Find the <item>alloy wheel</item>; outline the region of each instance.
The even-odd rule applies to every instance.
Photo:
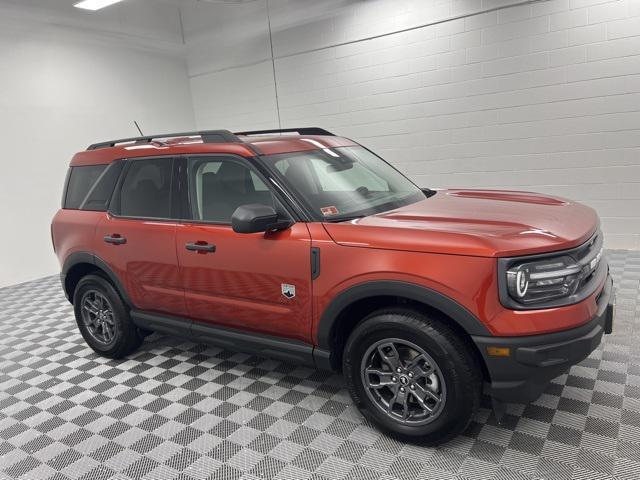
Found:
[[[116,326],[113,308],[108,300],[103,294],[96,290],[88,290],[83,296],[81,304],[82,320],[84,325],[89,333],[95,340],[104,345],[109,345],[114,341],[116,334]]]
[[[441,371],[434,359],[422,348],[407,340],[394,338],[381,340],[370,346],[363,357],[361,368],[361,377],[366,393],[380,411],[395,421],[409,425],[422,425],[434,421],[442,412],[446,399],[446,388]]]

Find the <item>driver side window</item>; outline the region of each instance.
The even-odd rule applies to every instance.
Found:
[[[213,157],[209,158],[193,158],[189,160],[189,193],[193,220],[224,224],[230,224],[232,214],[239,206],[249,204],[262,204],[276,207],[276,201],[271,192],[259,176],[240,160],[222,157]]]

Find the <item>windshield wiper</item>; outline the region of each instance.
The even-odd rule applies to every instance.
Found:
[[[359,215],[344,216],[329,218],[324,220],[331,223],[337,223],[341,222],[348,221],[365,217],[367,215],[361,214]]]

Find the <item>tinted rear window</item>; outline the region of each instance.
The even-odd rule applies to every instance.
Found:
[[[110,165],[100,176],[95,184],[90,190],[84,202],[80,207],[82,210],[105,211],[108,209],[110,200],[125,162],[117,161]]]
[[[93,186],[108,165],[93,165],[91,166],[86,166],[72,167],[71,169],[65,197],[64,208],[71,209],[79,209],[82,203]]]
[[[83,166],[70,168],[68,176],[65,198],[62,208],[98,211],[105,211],[108,209],[110,200],[124,164],[122,161],[117,161],[107,165]]]
[[[120,195],[120,215],[132,217],[155,218],[172,218],[172,202],[171,198],[172,180],[172,158],[166,158],[145,159],[132,161],[123,180]]]

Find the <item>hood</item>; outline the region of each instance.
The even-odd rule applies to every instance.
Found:
[[[490,257],[526,255],[568,249],[587,241],[597,230],[599,223],[598,217],[593,209],[569,200],[528,192],[488,190],[452,190],[440,190],[432,197],[398,209],[347,222],[324,224],[328,233],[338,244],[349,246]]]

